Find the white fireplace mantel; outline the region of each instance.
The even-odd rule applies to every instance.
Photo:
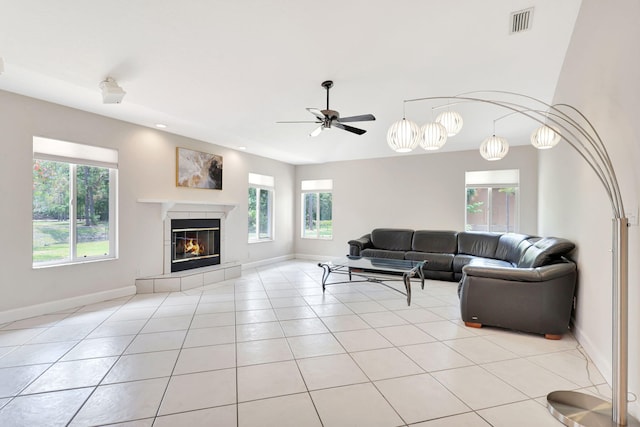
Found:
[[[157,199],[137,199],[138,203],[160,206],[163,226],[163,253],[162,272],[156,275],[136,278],[137,293],[170,292],[180,292],[194,288],[201,287],[241,276],[241,267],[238,262],[227,260],[226,239],[226,232],[225,220],[227,215],[238,205],[234,203],[203,201]],[[220,219],[220,264],[216,265],[177,272],[171,272],[171,251],[172,247],[171,234],[172,219],[193,219],[195,218]]]
[[[237,203],[222,202],[216,201],[201,201],[179,200],[155,199],[138,199],[138,203],[157,204],[161,206],[161,216],[162,220],[165,220],[169,211],[207,212],[217,212],[222,213],[225,218],[237,205]]]

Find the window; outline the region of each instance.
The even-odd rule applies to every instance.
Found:
[[[33,144],[33,197],[32,220],[33,231],[32,252],[32,263],[34,267],[74,263],[102,259],[112,259],[116,257],[116,216],[117,170],[118,152],[114,150],[42,138],[34,137]]]
[[[269,240],[273,240],[273,210],[274,188],[274,177],[250,173],[249,176],[248,201],[248,238],[249,242],[255,242]]]
[[[301,182],[302,196],[302,238],[325,239],[332,239],[332,190],[333,184],[332,180],[305,180]]]
[[[519,225],[519,170],[496,170],[494,171],[477,171],[467,172],[465,177],[466,185],[466,217],[465,229],[472,231],[517,232]]]

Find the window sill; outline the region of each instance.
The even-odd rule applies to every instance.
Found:
[[[37,265],[32,264],[32,269],[35,270],[51,268],[56,267],[60,267],[77,265],[95,263],[118,260],[118,257],[107,257],[103,258],[96,258],[92,259],[71,261],[67,262],[53,263],[45,263]]]
[[[275,239],[271,238],[269,239],[251,240],[248,241],[248,244],[264,243],[271,242],[275,241]]]

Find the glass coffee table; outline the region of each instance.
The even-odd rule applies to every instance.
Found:
[[[424,289],[424,276],[423,267],[427,261],[417,261],[381,258],[370,258],[355,256],[346,256],[346,257],[317,264],[323,269],[322,283],[323,293],[328,285],[363,282],[370,282],[377,283],[402,294],[406,296],[408,306],[411,302],[411,279],[417,276],[421,281],[421,288]],[[327,282],[332,274],[347,275],[350,280]],[[405,288],[405,292],[385,283],[394,281],[403,281]]]

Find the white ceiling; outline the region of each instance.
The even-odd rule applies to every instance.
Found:
[[[403,100],[491,89],[521,92],[550,102],[580,6],[580,0],[366,0],[181,0],[112,0],[100,2],[87,0],[0,0],[0,54],[6,68],[0,79],[1,89],[151,127],[158,122],[168,125],[166,131],[233,148],[244,146],[248,152],[295,164],[394,156],[386,143],[386,131],[393,122],[402,118]],[[373,113],[377,121],[351,124],[368,130],[362,137],[334,128],[313,139],[307,136],[315,124],[275,124],[284,120],[314,120],[305,107],[325,108],[325,92],[320,82],[333,79],[330,106],[345,116]],[[449,140],[443,151],[474,149],[492,132],[493,120],[501,114],[488,108],[459,105],[466,124],[461,134]],[[532,126],[514,117],[497,122],[496,133],[508,137],[511,145],[526,145]],[[103,105],[98,83],[108,76],[114,77],[127,93],[122,104]],[[534,6],[530,31],[509,35],[510,13]],[[431,107],[443,104],[420,102],[406,104],[407,117],[421,124],[431,120]]]

